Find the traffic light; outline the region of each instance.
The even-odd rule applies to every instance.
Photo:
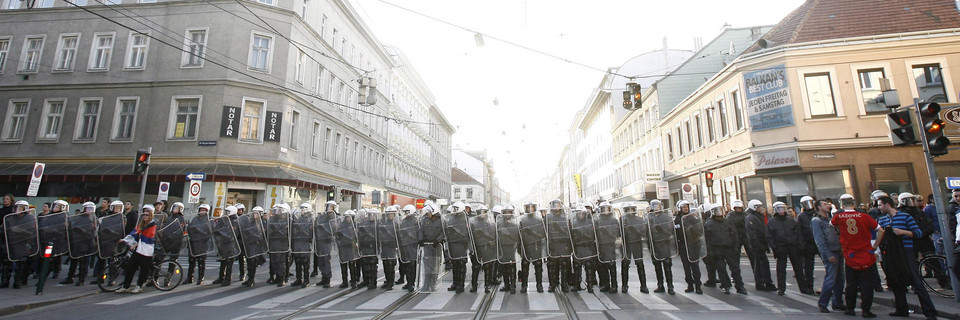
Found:
[[[927,103],[922,103],[918,104],[917,109],[923,124],[923,128],[926,139],[927,146],[931,156],[938,156],[948,154],[947,149],[950,143],[949,139],[944,136],[942,131],[945,124],[940,118],[940,113],[941,108],[939,104],[932,102]]]
[[[149,159],[151,154],[151,150],[147,149],[138,149],[133,170],[133,175],[142,175],[146,170],[149,165]]]
[[[327,193],[327,201],[334,201],[335,192],[333,190],[329,190]]]
[[[631,110],[633,109],[632,94],[633,83],[627,83],[627,85],[626,89],[622,92],[623,102],[622,104],[624,109]]]
[[[640,108],[642,103],[641,104],[642,95],[641,88],[639,84],[633,84],[631,87],[633,103],[635,109],[639,109]]]
[[[887,124],[890,130],[889,136],[894,146],[902,146],[915,144],[917,142],[915,132],[912,124],[911,115],[909,110],[902,111],[889,113],[887,119]]]
[[[714,175],[712,171],[708,171],[704,173],[705,181],[706,185],[708,188],[712,188],[714,180]]]

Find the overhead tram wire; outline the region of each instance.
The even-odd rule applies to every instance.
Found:
[[[407,123],[431,125],[439,125],[435,123],[407,120],[395,118],[374,113],[369,111],[326,99],[312,92],[307,92],[297,89],[274,83],[247,73],[225,64],[219,61],[210,59],[204,56],[201,59],[231,71],[241,74],[270,86],[279,91],[287,91],[318,99],[329,103],[335,105],[347,108],[386,120],[391,120],[400,123]],[[126,29],[135,32],[141,32],[134,28],[93,11],[70,0],[62,0],[73,6]],[[144,34],[149,38],[182,52],[190,53],[179,45],[175,45],[149,34]]]

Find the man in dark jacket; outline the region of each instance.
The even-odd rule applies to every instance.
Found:
[[[736,229],[725,216],[723,208],[721,204],[707,204],[712,217],[705,222],[704,229],[707,246],[707,250],[714,257],[710,262],[718,274],[721,289],[725,294],[729,294],[731,284],[731,280],[727,273],[727,268],[730,268],[730,274],[733,278],[733,283],[738,294],[747,294],[741,275],[740,262],[740,254],[736,250],[739,246],[739,239],[736,233]]]
[[[818,252],[818,249],[814,239],[811,227],[811,220],[817,213],[814,203],[814,199],[809,196],[805,196],[800,199],[802,211],[797,218],[797,222],[799,233],[799,255],[802,267],[800,272],[803,277],[807,287],[803,288],[799,288],[802,293],[814,295],[815,292],[813,288],[814,280],[814,273],[815,258]]]
[[[786,288],[786,269],[787,259],[789,259],[794,271],[794,274],[797,280],[799,288],[808,288],[800,267],[799,250],[798,244],[799,240],[799,234],[797,222],[787,216],[787,206],[782,202],[775,202],[773,206],[774,217],[768,220],[767,231],[766,235],[768,244],[772,247],[776,259],[777,281],[777,291],[779,295],[784,295]]]
[[[685,291],[687,293],[696,291],[697,294],[702,294],[701,281],[701,276],[699,266],[699,260],[693,257],[694,252],[689,252],[686,243],[686,237],[685,232],[681,231],[677,233],[677,241],[678,247],[681,251],[680,257],[684,271],[687,287]],[[677,212],[674,222],[676,230],[686,230],[681,222],[684,216],[691,214],[690,203],[685,200],[680,200],[677,205],[678,214]],[[694,214],[700,215],[696,211]]]
[[[762,291],[774,291],[776,289],[771,278],[769,261],[767,255],[770,250],[767,240],[767,226],[764,221],[766,208],[759,200],[749,200],[747,214],[744,220],[748,249],[754,257],[752,266],[757,290]]]
[[[739,254],[745,249],[752,270],[754,263],[754,259],[752,253],[749,249],[745,228],[745,219],[747,215],[743,202],[735,198],[731,203],[732,210],[727,213],[726,217],[733,226],[739,241],[735,249],[735,251]]]

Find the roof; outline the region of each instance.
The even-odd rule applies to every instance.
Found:
[[[451,169],[451,182],[454,184],[469,184],[484,185],[478,181],[462,170],[453,166]]]
[[[960,27],[960,16],[954,0],[923,0],[901,1],[873,0],[808,0],[784,18],[769,32],[763,38],[773,46],[836,39],[922,31],[955,28]],[[757,51],[764,48],[754,44],[747,52]]]

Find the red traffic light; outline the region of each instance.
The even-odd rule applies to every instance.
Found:
[[[942,110],[940,105],[934,102],[929,103],[921,103],[918,109],[924,119],[933,116],[939,117],[938,113]]]
[[[925,129],[926,132],[932,135],[936,135],[941,133],[942,129],[943,129],[944,123],[943,121],[939,119],[935,119],[926,124]]]
[[[143,153],[139,155],[139,157],[137,161],[144,162],[149,158],[149,154]]]
[[[710,180],[712,180],[714,175],[713,176],[713,172],[709,171],[705,173],[705,179]]]

